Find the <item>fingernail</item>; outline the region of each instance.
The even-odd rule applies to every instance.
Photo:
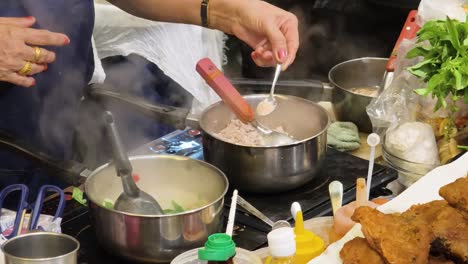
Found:
[[[45,63],[43,71],[46,71],[48,69],[48,65],[46,64]]]
[[[67,45],[70,43],[70,39],[67,37],[65,37],[64,44]]]
[[[30,20],[34,20],[34,17],[32,16],[27,16],[26,19]]]
[[[33,78],[30,88],[34,87],[36,84],[35,78],[34,80]]]
[[[286,56],[286,51],[285,49],[282,49],[278,50],[278,56],[280,60],[280,61],[284,61],[284,60]]]
[[[257,57],[256,53],[252,53],[251,57],[255,60],[257,59]]]

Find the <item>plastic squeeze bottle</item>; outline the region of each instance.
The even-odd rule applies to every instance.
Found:
[[[224,264],[222,263],[230,264],[234,264],[234,257],[236,253],[236,246],[230,235],[223,233],[218,233],[209,236],[204,248],[199,249],[198,256],[199,260],[206,260],[208,264]]]
[[[318,256],[325,250],[325,244],[323,240],[312,232],[304,228],[304,224],[302,211],[299,203],[295,202],[292,204],[291,211],[294,216],[295,214],[295,227],[294,229],[296,245],[296,249],[295,258],[296,264],[307,264],[309,261]]]
[[[296,264],[295,259],[296,245],[294,232],[291,227],[283,227],[274,230],[270,232],[267,236],[269,249],[271,257],[271,261],[268,262],[271,264]]]

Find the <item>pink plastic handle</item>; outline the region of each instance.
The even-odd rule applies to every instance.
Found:
[[[386,68],[387,72],[393,72],[395,69],[395,65],[397,56],[397,52],[399,47],[401,43],[404,39],[411,39],[416,36],[417,33],[420,28],[417,24],[416,21],[417,14],[417,10],[414,10],[410,11],[403,27],[401,31],[398,39],[394,47],[392,52],[386,65]]]
[[[204,58],[199,61],[196,66],[196,70],[201,76],[208,84],[221,98],[231,109],[241,121],[246,122],[252,122],[254,119],[254,111],[248,103],[240,94],[236,89],[224,75],[209,58]]]

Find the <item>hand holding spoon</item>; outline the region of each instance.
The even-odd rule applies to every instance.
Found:
[[[277,146],[297,143],[297,141],[286,134],[275,131],[266,127],[255,119],[254,111],[247,101],[245,100],[231,83],[208,57],[199,61],[196,66],[196,70],[212,89],[220,96],[223,101],[234,113],[242,122],[251,124],[260,134],[264,139],[266,146]]]

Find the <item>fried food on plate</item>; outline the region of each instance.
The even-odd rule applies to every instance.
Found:
[[[385,264],[385,263],[381,256],[374,250],[369,246],[365,238],[357,237],[349,241],[345,244],[340,252],[340,256],[343,260],[343,264]]]
[[[401,214],[405,218],[412,219],[421,220],[425,222],[430,225],[438,215],[441,211],[443,209],[449,207],[449,204],[444,200],[438,200],[423,204],[419,204],[411,206],[408,210]]]
[[[460,263],[468,263],[468,222],[464,217],[462,213],[449,206],[442,209],[432,223],[431,228],[434,234],[435,238],[432,244],[432,250],[443,254]]]
[[[427,264],[432,236],[429,226],[423,221],[419,221],[403,217],[399,214],[384,214],[377,210],[369,207],[358,207],[352,217],[354,221],[361,223],[363,232],[370,246],[379,253],[384,258],[387,263],[394,264]]]
[[[468,177],[462,177],[451,183],[439,189],[439,193],[450,205],[458,209],[462,210],[466,213],[468,213]]]

